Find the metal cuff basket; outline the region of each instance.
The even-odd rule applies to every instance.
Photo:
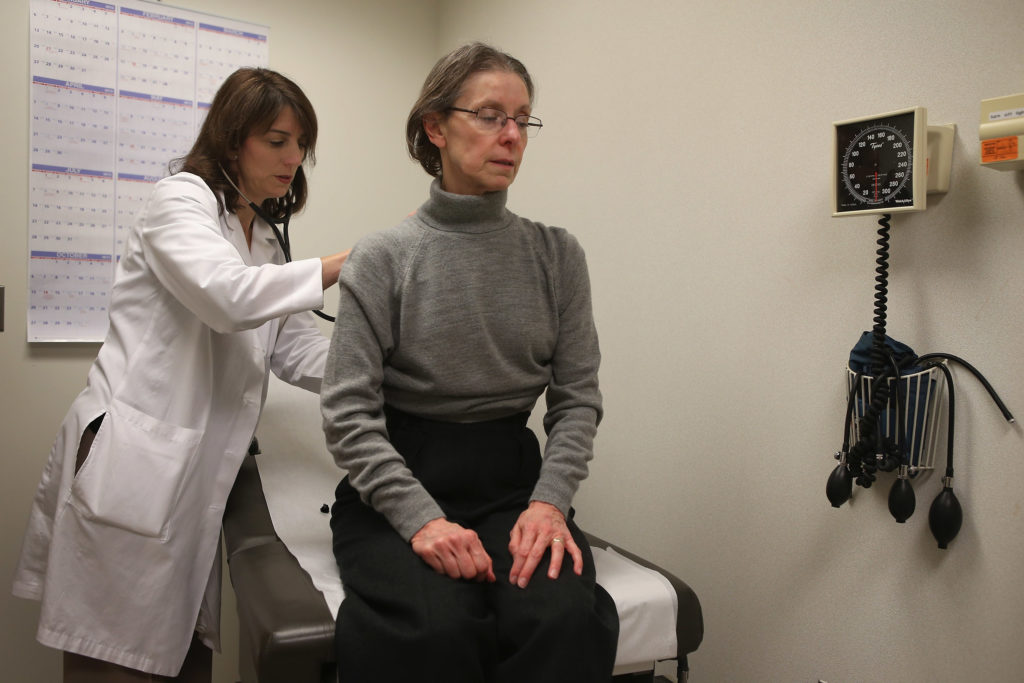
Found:
[[[919,372],[900,376],[899,391],[895,385],[896,378],[888,378],[889,397],[887,404],[879,416],[879,422],[882,433],[901,446],[906,444],[911,474],[933,469],[939,428],[939,402],[944,389],[944,376],[936,366]],[[867,375],[859,375],[847,367],[847,391],[853,391],[855,383],[860,382],[859,392],[856,398],[851,416],[851,426],[852,443],[861,439],[860,422],[871,402],[871,387],[874,377]],[[897,397],[903,402],[901,409],[897,410]]]

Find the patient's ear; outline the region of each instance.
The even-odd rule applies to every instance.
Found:
[[[445,120],[439,112],[433,112],[423,116],[422,121],[423,128],[429,139],[434,145],[440,149],[446,147],[446,131]]]

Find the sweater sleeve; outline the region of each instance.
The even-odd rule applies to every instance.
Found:
[[[547,411],[543,420],[547,438],[541,473],[530,499],[550,503],[567,515],[573,498],[581,481],[588,475],[588,462],[593,458],[593,443],[603,411],[598,382],[600,351],[592,310],[590,281],[584,251],[575,238],[565,232],[560,256],[559,299],[559,331],[551,366],[552,374],[546,393]]]
[[[385,516],[396,531],[407,541],[426,523],[444,515],[440,507],[407,467],[403,458],[390,443],[385,425],[383,391],[384,364],[397,343],[395,323],[403,266],[396,243],[386,235],[378,234],[364,239],[354,248],[341,272],[338,313],[327,357],[321,394],[321,409],[327,446],[339,467],[347,470],[350,482],[363,501]]]

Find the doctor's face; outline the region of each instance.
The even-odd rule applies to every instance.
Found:
[[[248,199],[258,204],[269,198],[279,198],[285,196],[299,167],[305,158],[307,147],[305,135],[291,107],[285,107],[266,132],[249,134],[240,147],[236,164],[239,187]]]
[[[507,189],[515,179],[527,144],[527,137],[510,117],[498,132],[482,130],[473,113],[452,110],[446,113],[434,114],[424,121],[425,129],[430,139],[440,151],[442,167],[441,182],[442,189],[455,194],[479,195],[487,192]],[[496,109],[511,117],[530,113],[531,105],[527,87],[520,76],[506,71],[485,71],[474,74],[466,80],[454,106],[459,109],[476,110],[482,107]]]

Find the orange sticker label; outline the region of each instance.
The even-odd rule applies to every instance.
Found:
[[[981,141],[981,151],[982,163],[990,163],[999,161],[1014,160],[1018,159],[1018,136],[1009,136],[1007,137],[997,138]]]

